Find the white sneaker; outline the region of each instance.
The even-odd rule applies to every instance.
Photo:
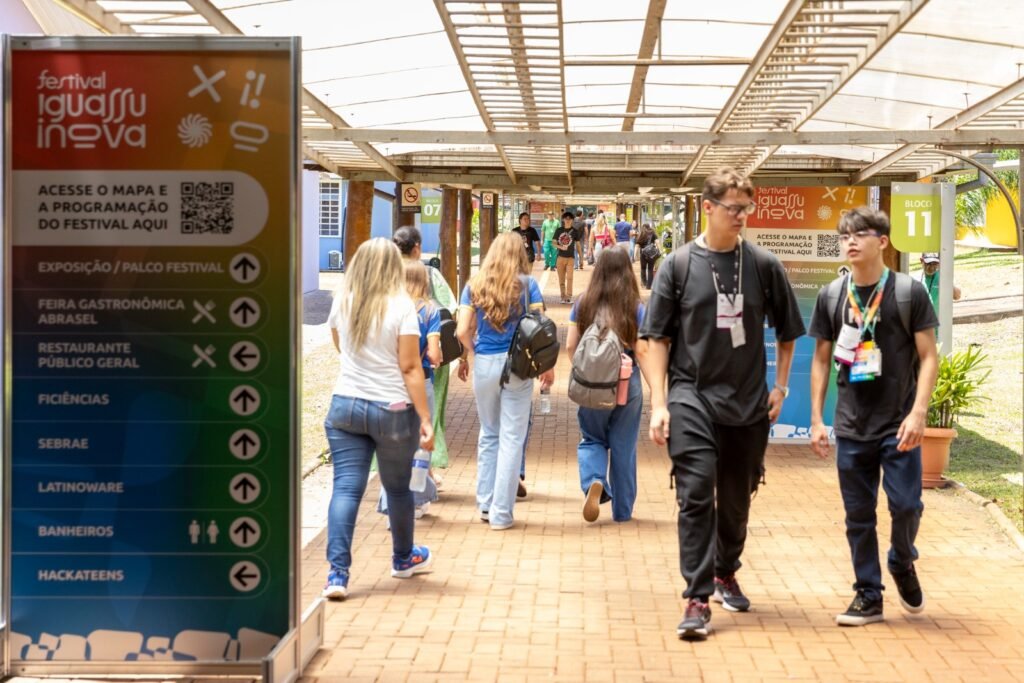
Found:
[[[429,501],[419,506],[416,506],[414,514],[415,519],[420,519],[428,512],[430,505]]]

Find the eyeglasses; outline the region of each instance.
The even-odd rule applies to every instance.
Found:
[[[851,239],[856,238],[857,241],[861,241],[869,237],[879,237],[880,233],[874,230],[867,229],[863,230],[860,230],[853,233],[842,233],[838,236],[841,243],[848,243]]]
[[[741,204],[726,204],[720,201],[713,199],[708,199],[714,204],[724,208],[733,218],[738,217],[742,214],[748,215],[754,213],[758,207],[755,203]]]

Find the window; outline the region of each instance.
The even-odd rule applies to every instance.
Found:
[[[321,180],[320,185],[320,210],[319,231],[320,237],[340,237],[340,200],[341,182],[337,180]]]

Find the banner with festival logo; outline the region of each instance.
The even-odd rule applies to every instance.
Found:
[[[845,212],[868,203],[868,187],[760,187],[755,190],[756,212],[747,219],[746,238],[774,253],[782,262],[797,299],[804,322],[808,328],[819,290],[835,278],[847,272],[836,229],[840,218]],[[813,338],[805,336],[797,340],[789,382],[791,393],[771,433],[773,439],[808,439],[810,434],[810,372],[815,343]],[[767,385],[774,386],[776,366],[776,342],[774,329],[768,328],[765,335],[768,369]],[[825,422],[831,426],[836,400],[834,370],[825,404]]]

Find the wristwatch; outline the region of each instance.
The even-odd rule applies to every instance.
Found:
[[[785,399],[789,397],[790,391],[789,387],[776,383],[775,388],[779,390],[782,394]]]

